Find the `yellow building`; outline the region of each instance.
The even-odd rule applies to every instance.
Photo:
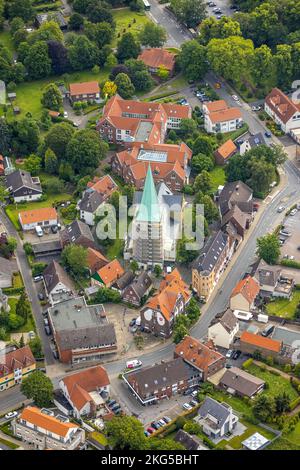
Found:
[[[36,369],[36,362],[29,346],[26,346],[11,352],[0,354],[0,392],[12,387],[22,382],[23,378],[25,378]]]

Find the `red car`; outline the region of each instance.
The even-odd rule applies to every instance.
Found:
[[[149,432],[151,434],[156,431],[155,430],[155,429],[151,427],[149,427],[147,428],[147,432]]]

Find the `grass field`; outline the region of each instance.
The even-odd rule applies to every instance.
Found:
[[[30,314],[27,319],[26,323],[21,327],[16,330],[11,331],[11,333],[22,333],[31,331],[35,331],[35,324],[32,315]],[[18,298],[14,297],[9,297],[8,301],[10,308],[10,313],[15,314],[16,312],[16,306],[18,302]]]
[[[255,425],[246,421],[242,420],[239,421],[243,424],[247,427],[247,428],[243,434],[239,436],[234,437],[228,441],[227,440],[223,440],[217,445],[217,449],[221,449],[228,445],[234,449],[237,450],[242,448],[242,442],[253,434],[257,432],[264,436],[265,437],[269,440],[272,440],[275,436],[275,434],[261,427],[262,426]]]
[[[115,37],[112,42],[112,46],[115,47],[123,34],[128,32],[132,32],[136,37],[142,29],[144,25],[151,22],[145,14],[141,12],[134,12],[127,8],[118,9],[112,10],[113,16],[116,23],[116,28]]]
[[[275,301],[273,301],[266,306],[267,313],[273,315],[279,316],[285,318],[290,318],[290,319],[294,318],[297,306],[300,302],[300,290],[295,290],[293,293],[291,300],[285,299],[279,299]]]
[[[285,436],[289,441],[298,446],[300,446],[300,422],[298,422],[295,427],[295,430],[291,432]]]
[[[211,394],[208,395],[220,402],[224,401],[225,402],[229,404],[235,411],[251,418],[253,418],[253,414],[252,411],[251,406],[240,398],[239,397],[230,395],[218,390],[213,390],[215,391]]]
[[[42,208],[47,207],[52,207],[53,203],[70,200],[72,195],[65,193],[61,194],[48,196],[47,200],[33,202],[25,203],[12,204],[6,207],[6,213],[17,230],[20,230],[20,227],[18,217],[19,212],[25,210]]]
[[[226,177],[225,172],[223,167],[219,166],[215,166],[213,170],[210,172],[211,180],[212,178],[213,190],[215,192],[217,190],[220,185],[224,185],[226,180]]]
[[[266,395],[273,397],[284,392],[285,392],[289,395],[291,400],[292,400],[298,397],[296,390],[292,386],[288,380],[280,375],[273,375],[270,371],[266,370],[264,371],[254,364],[252,364],[247,368],[247,372],[253,375],[260,378],[266,382],[270,387],[263,392]]]

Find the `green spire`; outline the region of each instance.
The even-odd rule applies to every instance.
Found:
[[[150,164],[149,164],[148,168],[142,197],[141,204],[139,208],[136,221],[142,222],[140,221],[156,222],[160,222],[160,212],[158,199],[157,194],[155,187],[151,169]]]

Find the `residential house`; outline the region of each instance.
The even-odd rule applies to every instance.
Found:
[[[184,313],[185,309],[191,298],[191,292],[188,286],[183,280],[178,270],[174,269],[171,273],[167,274],[160,284],[157,294],[151,297],[142,308],[140,312],[141,322],[141,328],[146,331],[149,331],[156,336],[160,336],[167,338],[171,336],[175,320],[178,314]]]
[[[243,370],[236,367],[231,368],[226,370],[219,383],[219,387],[224,390],[228,393],[242,397],[252,398],[264,389],[265,383],[264,381]]]
[[[45,269],[43,273],[43,280],[47,297],[49,301],[52,306],[75,295],[75,286],[71,278],[64,269],[56,260],[50,262]]]
[[[100,103],[100,89],[99,85],[97,81],[89,81],[91,82],[73,83],[69,85],[69,96],[71,103],[86,101],[88,102],[90,101]]]
[[[201,450],[208,450],[208,448],[207,447],[203,445],[203,443],[200,438],[194,435],[191,435],[182,429],[178,430],[174,438],[175,441],[181,444],[185,447],[185,449],[190,451]]]
[[[87,249],[87,262],[89,270],[92,275],[101,268],[108,264],[109,260],[99,251],[89,247]]]
[[[35,201],[40,199],[42,195],[42,188],[38,177],[32,177],[30,173],[24,170],[16,170],[6,175],[6,187],[9,192],[13,198],[15,203],[27,201]]]
[[[8,259],[1,257],[0,258],[0,288],[8,288],[13,287],[13,277],[14,273],[18,273],[18,266],[16,260],[12,259]]]
[[[117,184],[113,180],[110,175],[106,175],[100,178],[95,178],[93,182],[88,183],[87,188],[84,192],[81,200],[79,201],[77,206],[80,212],[80,219],[87,224],[91,226],[95,224],[94,220],[101,205],[108,201],[110,197],[118,188]]]
[[[207,300],[213,290],[232,255],[232,251],[231,240],[229,236],[220,230],[219,231],[211,235],[207,240],[201,250],[199,255],[193,264],[192,271],[192,285],[193,289],[201,299]]]
[[[31,210],[22,211],[18,214],[18,218],[23,231],[33,230],[37,227],[45,228],[57,225],[58,221],[58,215],[56,209],[51,207],[46,208],[30,209]]]
[[[48,11],[50,12],[37,14],[35,20],[36,25],[38,28],[44,23],[51,20],[55,21],[59,26],[62,31],[66,31],[68,27],[68,24],[61,12],[57,11],[53,12]]]
[[[123,375],[123,379],[126,384],[137,400],[143,405],[154,404],[165,398],[169,399],[173,396],[183,393],[190,388],[199,384],[200,379],[198,371],[180,358],[177,358],[170,361],[157,364],[140,369]]]
[[[282,347],[282,341],[276,340],[246,331],[244,331],[241,336],[238,347],[244,354],[254,355],[253,354],[258,352],[265,358],[270,356],[276,358],[281,353]]]
[[[22,410],[21,414],[12,423],[13,434],[19,439],[28,444],[32,444],[36,450],[76,450],[84,444],[85,440],[85,432],[76,424],[72,423],[64,416],[54,416],[52,411],[29,406]]]
[[[253,217],[250,217],[248,213],[244,212],[235,204],[222,218],[221,222],[221,226],[224,231],[230,235],[235,239],[235,244],[237,244],[244,238],[246,231],[250,226],[251,221]]]
[[[231,293],[230,302],[230,306],[231,310],[239,310],[247,312],[250,312],[254,306],[254,302],[259,293],[260,289],[258,282],[251,276],[247,276],[247,277],[238,282],[238,283]]]
[[[250,136],[242,142],[242,143],[239,147],[239,151],[240,155],[243,155],[250,150],[257,147],[261,145],[266,145],[266,143],[262,133],[261,132]]]
[[[230,309],[227,309],[220,319],[216,317],[208,329],[208,339],[212,341],[216,346],[228,349],[230,348],[233,342],[235,337],[239,330],[239,322],[238,320]]]
[[[91,248],[95,249],[96,245],[92,234],[90,229],[88,225],[83,222],[79,220],[74,220],[71,224],[67,225],[65,229],[60,231],[60,240],[63,248],[69,244],[74,244],[83,246],[87,248]]]
[[[125,272],[119,261],[115,259],[96,271],[92,276],[91,281],[92,285],[98,285],[102,287],[110,288]]]
[[[259,284],[260,288],[259,296],[266,298],[275,297],[280,297],[289,299],[292,294],[294,286],[294,279],[288,274],[287,274],[278,266],[268,265],[265,261],[261,260],[254,275],[254,277]]]
[[[134,143],[127,149],[117,153],[112,156],[111,163],[112,170],[122,178],[126,184],[130,184],[134,185],[136,189],[140,190],[144,187],[148,168],[150,166],[155,184],[164,182],[172,192],[182,191],[183,186],[189,182],[190,169],[189,165],[192,155],[191,149],[183,142],[179,144],[164,144]]]
[[[156,75],[160,68],[161,67],[169,72],[169,76],[173,75],[175,67],[175,60],[176,54],[172,53],[165,49],[161,48],[148,48],[144,49],[138,57],[138,60],[140,60],[147,66],[150,73]]]
[[[300,103],[297,104],[280,90],[280,89],[274,87],[265,99],[265,111],[275,122],[280,127],[282,131],[288,134],[293,130],[300,127]]]
[[[124,272],[124,274],[116,280],[114,284],[113,283],[112,288],[116,290],[121,294],[122,294],[124,290],[135,278],[135,276],[133,272],[129,270],[129,271]]]
[[[191,118],[191,110],[190,106],[183,106],[175,104],[148,102],[143,102],[131,100],[124,100],[118,95],[114,95],[106,104],[103,110],[103,114],[97,124],[97,129],[100,133],[101,137],[113,143],[125,145],[129,143],[136,142],[154,144],[158,144],[163,143],[168,129],[179,129],[181,120],[187,118]]]
[[[103,305],[99,304],[95,305],[87,305],[84,297],[78,297],[61,302],[48,309],[49,322],[52,330],[60,361],[66,364],[76,364],[102,360],[104,356],[115,353],[117,349],[117,343],[114,325],[108,322]]]
[[[65,377],[59,381],[59,386],[64,396],[68,401],[72,407],[74,416],[78,419],[82,416],[92,418],[107,415],[108,411],[105,404],[105,400],[109,397],[110,381],[105,368],[99,365],[83,370]]]
[[[224,133],[234,131],[239,128],[242,127],[243,123],[242,115],[240,109],[236,107],[229,107],[224,100],[219,100],[213,102],[203,103],[204,125],[205,130],[209,133]]]
[[[29,346],[25,346],[10,352],[6,352],[6,350],[0,351],[0,392],[12,387],[21,383],[23,379],[36,370],[36,362]]]
[[[149,293],[152,287],[152,281],[147,272],[143,271],[137,275],[133,281],[125,287],[122,293],[122,300],[127,303],[129,303],[136,306],[140,306],[142,302],[143,298],[145,298]]]
[[[226,183],[222,189],[217,199],[220,213],[221,217],[224,217],[234,206],[238,206],[239,209],[249,215],[250,220],[252,218],[253,210],[253,192],[251,188],[247,185],[241,181],[233,181],[235,182]]]
[[[224,143],[214,152],[215,160],[218,165],[225,165],[230,159],[237,151],[237,147],[234,142],[230,139]]]
[[[233,432],[237,425],[239,418],[234,414],[231,406],[224,402],[220,403],[213,399],[209,397],[207,397],[199,409],[197,417],[195,419],[202,427],[203,432],[207,435],[212,439],[217,439],[221,438],[227,434]]]
[[[201,381],[205,381],[217,372],[225,367],[226,360],[224,356],[215,350],[210,343],[206,344],[202,343],[198,340],[190,336],[185,336],[181,342],[176,345],[174,355],[175,359],[179,357],[199,371]]]

